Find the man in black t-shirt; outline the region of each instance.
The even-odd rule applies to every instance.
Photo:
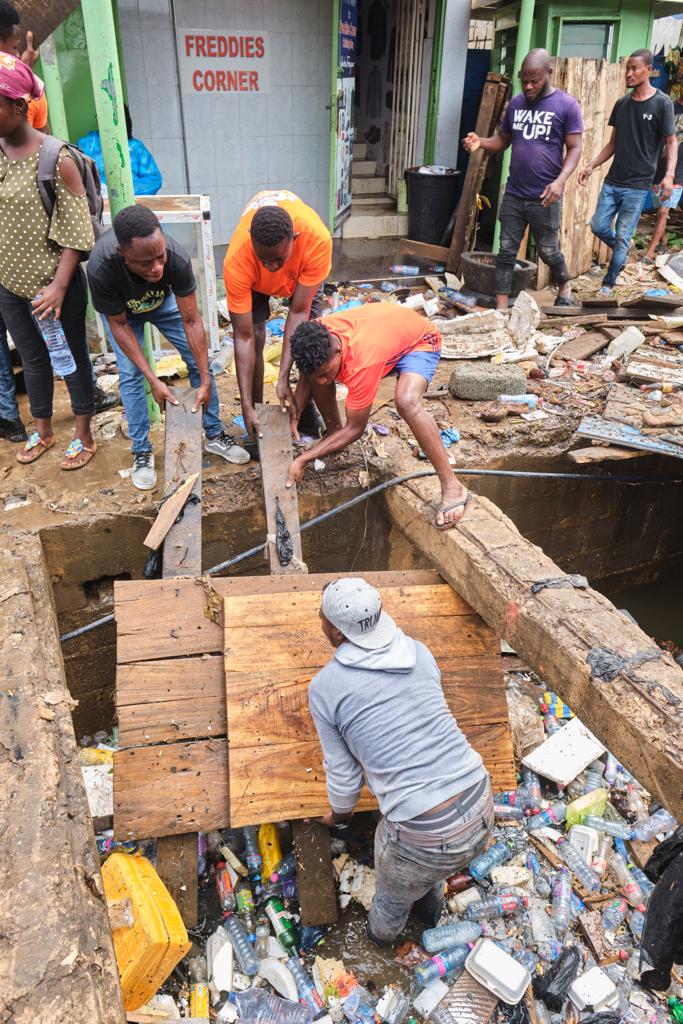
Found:
[[[220,417],[216,386],[209,367],[206,333],[197,305],[195,280],[189,255],[177,242],[164,236],[156,215],[144,205],[124,208],[113,220],[113,230],[100,237],[89,257],[87,271],[94,307],[100,314],[119,367],[121,397],[126,415],[134,460],[131,475],[132,483],[141,491],[156,487],[154,458],[149,437],[150,424],[144,382],[146,377],[154,398],[161,405],[168,401],[177,404],[166,384],[157,377],[142,352],[145,323],[153,324],[179,352],[188,369],[190,382],[197,390],[193,412],[203,407],[203,424],[206,435],[206,450],[234,463],[248,462],[250,456],[225,433]]]
[[[626,86],[633,91],[615,102],[609,121],[613,129],[610,140],[600,153],[579,173],[579,183],[584,185],[594,169],[613,157],[613,161],[600,193],[596,210],[591,222],[593,233],[612,249],[612,256],[599,295],[610,295],[626,262],[632,238],[655,175],[663,141],[666,147],[666,169],[660,185],[660,196],[665,200],[671,195],[677,158],[677,146],[672,100],[650,85],[649,78],[652,72],[652,52],[644,49],[635,51],[628,59],[626,69]]]

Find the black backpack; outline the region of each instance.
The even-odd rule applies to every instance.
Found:
[[[66,148],[69,154],[74,161],[84,185],[94,234],[96,242],[102,231],[103,209],[104,205],[101,193],[101,181],[99,171],[94,160],[75,146],[47,134],[40,148],[37,175],[37,185],[44,207],[51,218],[56,199],[56,175],[59,156],[62,149]],[[87,260],[89,253],[81,253],[81,260]]]

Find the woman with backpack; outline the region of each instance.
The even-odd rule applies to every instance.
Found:
[[[11,55],[0,53],[0,311],[22,360],[30,407],[36,428],[16,457],[21,464],[33,462],[56,444],[52,426],[54,379],[48,348],[35,319],[46,320],[52,317],[60,321],[76,369],[64,375],[75,419],[74,436],[66,450],[61,469],[76,470],[90,462],[97,448],[89,428],[94,408],[93,382],[85,329],[87,286],[80,260],[94,245],[94,233],[83,182],[74,160],[64,148],[55,173],[55,204],[49,216],[37,184],[38,154],[45,136],[27,123],[28,102],[41,94],[42,85],[27,66]],[[66,364],[72,364],[66,352]]]

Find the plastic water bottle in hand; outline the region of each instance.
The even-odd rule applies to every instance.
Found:
[[[33,319],[45,342],[54,372],[63,377],[73,374],[76,370],[76,365],[73,355],[69,346],[60,320],[51,313],[43,320],[34,315]]]

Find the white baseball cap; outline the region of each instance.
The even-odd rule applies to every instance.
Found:
[[[323,615],[334,626],[353,644],[367,650],[374,650],[387,646],[394,638],[398,629],[396,623],[382,608],[381,593],[362,578],[341,578],[328,585],[323,591],[322,606]]]

